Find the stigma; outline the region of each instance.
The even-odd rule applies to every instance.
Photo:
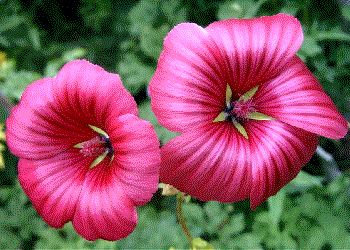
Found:
[[[94,157],[98,157],[105,153],[105,152],[113,154],[113,149],[111,145],[111,142],[109,138],[101,134],[99,134],[99,135],[89,140],[82,143],[81,144],[81,148],[79,152],[83,154],[85,156]]]
[[[225,115],[227,120],[232,121],[234,120],[240,123],[244,123],[245,122],[249,119],[249,115],[253,112],[257,111],[253,104],[252,99],[248,99],[246,102],[243,97],[233,102],[228,103],[226,107],[224,112],[226,113]]]
[[[232,101],[232,92],[228,84],[227,86],[226,93],[226,104],[223,108],[222,112],[215,118],[213,122],[220,122],[227,121],[231,122],[238,131],[248,140],[248,135],[244,127],[245,123],[249,120],[259,120],[257,121],[266,120],[274,120],[274,118],[267,115],[259,112],[254,102],[253,97],[257,90],[258,90],[259,86],[256,86],[248,91],[237,99]]]

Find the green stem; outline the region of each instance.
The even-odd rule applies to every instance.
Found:
[[[191,249],[192,249],[192,243],[193,239],[190,232],[187,227],[184,220],[182,212],[182,208],[183,198],[184,194],[182,193],[181,193],[177,195],[177,201],[176,199],[177,209],[177,213],[178,219],[180,223],[181,227],[185,234],[187,238]]]

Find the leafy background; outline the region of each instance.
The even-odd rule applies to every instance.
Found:
[[[298,53],[321,83],[325,91],[330,95],[342,114],[350,121],[350,2],[343,0],[258,0],[213,1],[205,0],[142,0],[138,1],[116,0],[75,0],[68,3],[46,0],[0,0],[0,96],[0,216],[0,249],[38,249],[79,248],[123,249],[148,248],[188,248],[189,245],[176,217],[175,196],[161,196],[161,189],[157,192],[150,203],[138,208],[139,223],[135,231],[128,238],[115,242],[100,240],[89,242],[77,235],[70,223],[60,230],[50,228],[39,216],[17,182],[17,158],[8,151],[4,136],[4,123],[12,106],[18,102],[25,87],[32,82],[43,77],[53,77],[65,63],[78,58],[84,58],[103,67],[108,71],[120,74],[125,86],[133,95],[139,106],[140,117],[153,123],[162,145],[177,135],[161,127],[151,111],[147,85],[152,77],[161,51],[164,37],[177,23],[194,22],[204,27],[214,21],[235,18],[249,18],[283,12],[297,17],[302,24],[305,36],[303,45]],[[200,237],[216,248],[259,249],[307,248],[320,249],[350,248],[350,190],[349,165],[350,135],[339,141],[320,138],[320,149],[299,175],[275,196],[270,198],[254,211],[249,210],[249,201],[226,204],[215,202],[202,202],[193,198],[183,206],[184,217],[193,237]]]

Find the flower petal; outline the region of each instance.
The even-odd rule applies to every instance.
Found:
[[[7,139],[11,152],[20,157],[37,160],[52,157],[68,149],[77,144],[90,139],[98,135],[87,125],[93,125],[105,130],[105,119],[109,116],[115,116],[130,113],[137,115],[137,108],[136,103],[133,98],[123,87],[118,75],[108,73],[101,68],[86,61],[82,60],[77,60],[66,64],[61,70],[56,78],[47,78],[36,81],[27,87],[22,96],[20,103],[15,107],[6,123],[6,128]]]
[[[6,122],[6,135],[8,145],[12,153],[20,157],[37,160],[49,158],[65,151],[80,142],[87,140],[97,134],[85,124],[80,123],[65,115],[68,111],[61,112],[56,108],[52,98],[52,91],[53,79],[46,78],[36,81],[27,87],[23,94],[20,102],[12,111],[10,116]]]
[[[114,153],[114,158],[112,164],[116,164],[115,173],[123,190],[134,203],[137,206],[142,205],[149,201],[158,188],[159,176],[160,155],[159,142],[156,134],[151,124],[131,114],[127,114],[119,117],[109,117],[106,122],[107,124],[107,132],[110,136]]]
[[[295,55],[302,43],[303,35],[301,26],[297,19],[291,16],[283,14],[279,14],[274,16],[267,16],[251,19],[234,19],[211,23],[206,29],[210,35],[221,50],[223,60],[227,60],[227,66],[226,71],[230,72],[230,76],[227,80],[231,87],[233,93],[243,94],[252,88],[277,75],[283,68],[286,63]]]
[[[242,20],[231,20],[216,22],[204,29],[195,24],[187,23],[178,25],[169,33],[164,42],[164,49],[159,60],[157,70],[150,84],[150,94],[152,98],[152,108],[160,124],[174,132],[181,132],[210,123],[217,117],[225,105],[225,92],[227,84],[231,86],[233,98],[237,98],[252,88],[277,75],[298,50],[302,42],[303,36],[300,23],[293,17],[282,14],[276,16]]]
[[[93,159],[86,157],[82,157],[78,150],[73,148],[64,153],[59,154],[55,157],[39,161],[28,160],[21,158],[18,165],[18,175],[19,181],[25,192],[29,197],[33,205],[44,220],[51,226],[57,228],[62,228],[64,224],[70,221],[73,217],[75,209],[88,168]]]
[[[137,217],[135,205],[122,188],[118,180],[118,176],[115,175],[116,170],[113,170],[118,166],[111,164],[108,160],[103,160],[99,165],[89,170],[86,176],[72,222],[75,229],[78,233],[86,239],[92,241],[100,238],[111,241],[122,239],[129,235],[134,229],[137,223]]]
[[[278,120],[313,133],[334,139],[338,139],[344,137],[349,129],[346,121],[337,110],[330,97],[323,91],[321,86],[317,80],[307,68],[305,64],[296,56],[295,56],[280,74],[275,78],[261,85],[254,97],[254,103],[259,111]]]
[[[113,115],[122,115],[128,113],[137,115],[137,106],[135,101],[131,95],[123,86],[119,76],[105,71],[100,67],[83,60],[76,60],[66,64],[59,72],[56,78],[56,82],[53,88],[54,101],[57,106],[68,115],[79,121],[98,127],[105,130],[105,126],[104,121],[113,111]]]
[[[249,135],[251,152],[249,159],[252,163],[252,187],[250,195],[250,200],[251,208],[254,209],[269,197],[275,195],[282,187],[295,178],[300,171],[302,167],[306,165],[310,160],[316,149],[318,143],[317,136],[314,134],[278,121],[273,120],[269,121],[254,121],[247,124],[247,130]]]
[[[226,89],[225,74],[225,70],[220,70],[223,66],[219,48],[217,48],[212,38],[209,37],[207,31],[198,25],[190,23],[183,23],[175,27],[166,37],[164,43],[164,50],[160,56],[156,72],[150,83],[150,94],[152,98],[152,108],[157,117],[159,123],[170,130],[177,132],[182,132],[190,127],[194,127],[200,124],[211,122],[214,120],[225,104],[225,93]]]
[[[160,175],[163,182],[172,185],[181,191],[205,201],[212,200],[223,202],[234,202],[251,197],[251,207],[254,208],[270,196],[274,195],[277,191],[295,177],[302,167],[309,161],[317,146],[317,136],[313,134],[277,121],[251,121],[246,124],[245,128],[248,134],[248,140],[243,137],[230,122],[213,123],[197,130],[188,131],[170,141],[161,149],[162,157],[162,162]]]
[[[243,137],[232,124],[226,121],[226,122],[213,123],[205,127],[189,131],[173,139],[161,148],[162,162],[160,172],[161,181],[172,185],[181,191],[205,201],[212,200],[216,200],[222,202],[236,202],[248,198],[251,190],[251,162],[249,159],[251,150],[249,146],[248,140]]]

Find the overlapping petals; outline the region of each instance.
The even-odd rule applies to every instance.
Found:
[[[160,57],[157,70],[150,84],[150,94],[152,98],[152,108],[160,123],[171,131],[184,133],[162,147],[161,180],[181,190],[202,200],[216,200],[226,202],[233,202],[250,197],[251,207],[254,208],[290,181],[310,159],[316,148],[317,142],[316,134],[336,139],[343,137],[347,132],[347,123],[339,113],[331,100],[322,90],[320,85],[303,63],[295,54],[301,45],[303,37],[300,23],[293,17],[282,14],[274,16],[242,20],[230,20],[214,23],[205,28],[188,23],[178,25],[167,36],[164,43],[164,50]],[[217,116],[227,109],[226,90],[227,85],[232,90],[231,106],[249,90],[259,86],[249,104],[254,111],[269,116],[269,121],[239,119],[248,135],[247,140],[229,120],[213,123]],[[235,114],[227,113],[236,124]]]
[[[173,139],[162,148],[162,157],[161,180],[174,186],[181,191],[192,195],[202,200],[216,200],[222,202],[236,202],[250,197],[253,209],[268,197],[273,195],[282,187],[295,177],[300,170],[310,159],[316,149],[317,143],[316,135],[277,121],[262,121],[258,123],[249,123],[246,127],[249,138],[248,142],[229,122],[213,123],[200,129],[189,131]]]
[[[295,55],[290,61],[287,67],[275,78],[268,81],[260,87],[254,96],[254,101],[261,112],[293,126],[298,127],[310,132],[330,138],[337,139],[344,137],[348,130],[347,123],[345,119],[339,114],[330,97],[323,91],[321,86],[317,80],[307,68],[305,64]]]
[[[118,75],[107,73],[100,67],[83,60],[78,60],[65,65],[55,78],[36,81],[26,89],[19,104],[15,107],[6,124],[7,128],[6,133],[10,150],[20,158],[18,169],[20,183],[39,213],[50,226],[60,228],[70,220],[78,233],[88,240],[104,239],[113,240],[124,238],[133,231],[137,223],[136,207],[149,201],[157,189],[160,163],[159,143],[155,132],[150,123],[137,117],[137,107],[133,98],[123,87]],[[102,135],[91,128],[96,127],[106,132],[110,143],[106,156],[98,165],[93,165],[97,155],[84,155],[76,145]]]
[[[300,24],[295,18],[280,14],[276,16],[241,20],[230,20],[213,23],[205,29],[195,24],[186,23],[178,25],[169,33],[164,42],[164,50],[160,57],[156,73],[150,84],[150,89],[152,97],[152,107],[160,123],[172,131],[179,132],[213,121],[225,103],[225,97],[226,85],[229,84],[235,99],[250,89],[274,77],[295,54],[301,45],[303,36]]]

